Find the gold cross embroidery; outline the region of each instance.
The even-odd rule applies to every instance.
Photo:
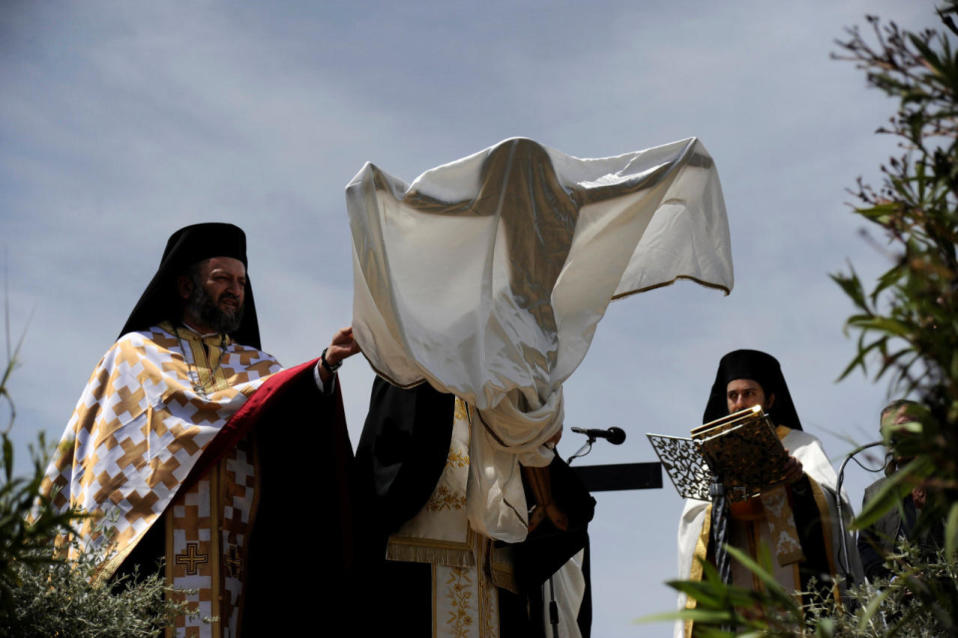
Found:
[[[198,554],[198,543],[188,541],[185,554],[177,554],[175,557],[175,563],[179,565],[186,565],[186,575],[196,575],[197,571],[197,565],[207,563],[209,558],[209,554]]]

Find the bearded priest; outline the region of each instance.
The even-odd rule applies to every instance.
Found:
[[[211,636],[261,635],[281,629],[291,616],[276,610],[316,608],[312,581],[320,567],[310,569],[310,556],[322,556],[324,579],[345,583],[351,568],[351,536],[347,473],[352,456],[336,373],[343,360],[359,351],[350,327],[339,331],[318,359],[287,370],[260,348],[260,338],[247,261],[245,233],[235,225],[206,222],[182,228],[170,236],[158,270],[129,317],[119,337],[97,365],[74,411],[46,476],[44,488],[61,510],[72,508],[93,515],[78,522],[78,542],[64,546],[70,555],[79,544],[100,553],[99,576],[103,581],[120,574],[164,572],[168,585],[193,591],[183,595],[197,615],[177,617],[168,635]],[[291,532],[310,509],[322,508],[323,520],[295,534]],[[339,587],[340,601],[326,597],[330,611],[346,609],[347,588]],[[303,492],[307,484],[323,487]]]

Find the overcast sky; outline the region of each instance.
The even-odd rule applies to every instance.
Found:
[[[873,134],[895,105],[867,87],[851,64],[828,59],[845,26],[863,23],[866,10],[915,28],[933,22],[931,2],[602,2],[369,3],[355,2],[64,2],[5,0],[0,5],[0,242],[14,337],[26,331],[20,366],[10,386],[19,411],[14,431],[21,471],[26,469],[25,445],[42,429],[57,440],[93,367],[114,339],[158,263],[167,236],[180,226],[201,221],[230,221],[245,228],[264,348],[289,365],[315,356],[351,317],[352,272],[343,187],[367,160],[409,182],[423,171],[519,134],[578,157],[615,155],[691,136],[701,138],[719,166],[729,217],[737,285],[730,296],[686,282],[615,302],[600,323],[591,350],[565,387],[567,427],[623,427],[630,437],[619,447],[598,444],[588,463],[654,461],[644,432],[682,435],[699,423],[718,360],[726,351],[744,347],[766,350],[779,358],[805,429],[823,440],[836,465],[852,444],[877,438],[877,419],[887,393],[858,374],[839,384],[833,383],[855,350],[841,328],[851,306],[827,276],[852,262],[869,277],[887,264],[857,233],[862,225],[846,206],[857,175],[873,179],[894,141]],[[675,575],[675,533],[682,502],[667,483],[665,490],[601,494],[592,530],[595,637],[667,635],[667,626],[635,626],[632,619],[672,608],[675,596],[661,582]],[[351,436],[358,441],[373,376],[365,361],[350,359],[341,373]],[[849,492],[857,508],[870,475],[850,471]],[[579,446],[578,436],[567,431],[560,448],[566,457]]]

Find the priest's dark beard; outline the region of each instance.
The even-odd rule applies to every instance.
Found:
[[[243,306],[240,306],[232,315],[219,309],[213,299],[207,292],[204,286],[194,279],[193,284],[193,289],[187,302],[189,313],[198,318],[207,326],[217,332],[230,333],[239,329],[243,316]]]

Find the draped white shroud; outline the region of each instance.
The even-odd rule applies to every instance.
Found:
[[[576,158],[516,137],[462,159],[428,170],[409,185],[367,162],[345,189],[354,249],[354,335],[374,369],[397,386],[410,387],[425,381],[468,402],[472,426],[467,504],[470,523],[476,531],[509,542],[520,542],[526,535],[526,509],[518,464],[542,466],[551,462],[552,453],[544,444],[562,427],[562,385],[583,359],[610,300],[688,278],[730,292],[733,282],[728,225],[717,170],[703,145],[694,138],[614,157],[591,159]]]

